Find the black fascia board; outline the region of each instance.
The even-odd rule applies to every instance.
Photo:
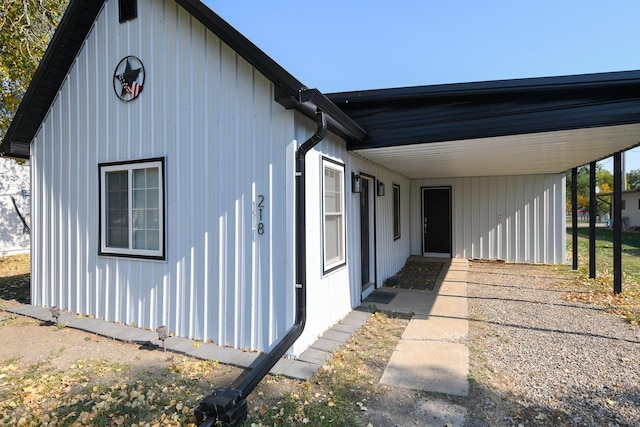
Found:
[[[366,136],[366,132],[323,94],[316,89],[308,89],[300,92],[299,99],[300,103],[310,103],[314,105],[316,109],[322,111],[327,114],[330,120],[329,128],[340,135],[348,139],[353,139],[357,141],[363,140]]]
[[[487,82],[402,88],[332,94],[326,95],[367,131],[367,139],[360,143],[349,142],[348,149],[376,148],[412,144],[449,141],[595,127],[640,123],[640,71]]]
[[[325,95],[336,105],[380,102],[416,100],[427,98],[436,98],[458,96],[475,96],[518,93],[563,91],[569,89],[577,90],[581,89],[586,90],[612,87],[637,86],[640,82],[640,70],[626,71],[560,76],[528,78],[458,83],[418,86],[390,88],[329,93]]]
[[[8,129],[0,146],[0,155],[24,159],[29,157],[29,150],[24,150],[24,146],[28,147],[35,136],[73,63],[105,1],[101,0],[71,0],[52,38],[25,94]]]

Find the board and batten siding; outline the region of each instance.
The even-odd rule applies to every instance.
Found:
[[[385,280],[398,272],[402,267],[410,255],[410,180],[404,176],[361,157],[355,154],[349,154],[349,162],[351,170],[358,174],[365,174],[373,178],[372,182],[371,195],[375,212],[375,288],[383,287]],[[349,246],[349,255],[357,267],[360,265],[360,195],[356,193],[351,193],[351,186],[349,181],[348,186],[348,194],[351,198],[349,213],[350,222],[349,237],[353,244]],[[394,202],[393,187],[394,183],[400,187],[400,238],[394,239]],[[359,267],[351,269],[351,281],[358,289],[362,281],[362,274]],[[385,196],[376,196],[376,184],[379,180],[385,184]],[[360,304],[360,295],[355,292],[353,303]]]
[[[274,102],[274,85],[173,1],[140,0],[138,19],[118,24],[118,3],[107,1],[33,143],[33,215],[32,304],[54,306],[103,319],[153,329],[164,324],[177,335],[235,347],[267,351],[293,323],[294,289],[293,241],[294,113]],[[163,157],[165,161],[166,261],[160,261],[98,256],[99,212],[98,163]],[[144,62],[146,78],[141,96],[132,102],[124,103],[115,96],[112,80],[115,67],[127,55],[135,55]],[[258,196],[264,196],[262,216],[264,234],[258,234]]]
[[[344,140],[329,131],[323,140],[307,153],[305,162],[306,198],[306,282],[307,304],[306,324],[303,333],[293,346],[293,353],[297,354],[317,340],[318,336],[347,315],[352,308],[351,302],[352,286],[349,280],[349,271],[354,267],[347,253],[346,264],[329,272],[323,272],[323,158],[327,158],[345,166],[344,172],[345,182],[345,200],[348,205],[350,183],[348,179],[350,172],[346,163],[347,153]],[[317,129],[316,124],[311,120],[296,113],[295,133],[298,144],[304,143]],[[351,226],[347,217],[346,227],[348,232]],[[347,248],[351,245],[347,239]]]
[[[413,254],[422,254],[422,232],[421,189],[425,187],[450,187],[452,203],[452,256],[458,258],[470,258],[504,260],[510,262],[561,264],[566,262],[566,251],[565,178],[564,174],[534,175],[425,179],[412,180],[411,233],[411,250]]]

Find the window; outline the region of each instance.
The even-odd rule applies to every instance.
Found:
[[[165,259],[164,228],[164,159],[151,159],[132,162],[124,162],[104,164],[99,165],[100,177],[100,254],[158,259]]]
[[[394,240],[400,239],[401,235],[400,209],[400,186],[396,184],[393,184],[393,218]]]
[[[344,166],[327,159],[323,159],[323,193],[324,197],[323,210],[323,237],[324,269],[325,273],[346,263],[346,247],[345,224],[344,199]]]

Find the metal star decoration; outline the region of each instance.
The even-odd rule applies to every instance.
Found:
[[[121,97],[125,96],[126,93],[130,92],[130,88],[138,77],[139,73],[140,75],[141,68],[133,69],[131,66],[129,59],[126,60],[126,65],[125,69],[123,73],[117,76],[122,86]]]

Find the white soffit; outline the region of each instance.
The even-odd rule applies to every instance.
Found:
[[[640,143],[640,124],[605,127],[485,138],[355,150],[359,155],[411,178],[460,177],[562,173],[569,169],[608,157],[616,152],[632,148]]]

